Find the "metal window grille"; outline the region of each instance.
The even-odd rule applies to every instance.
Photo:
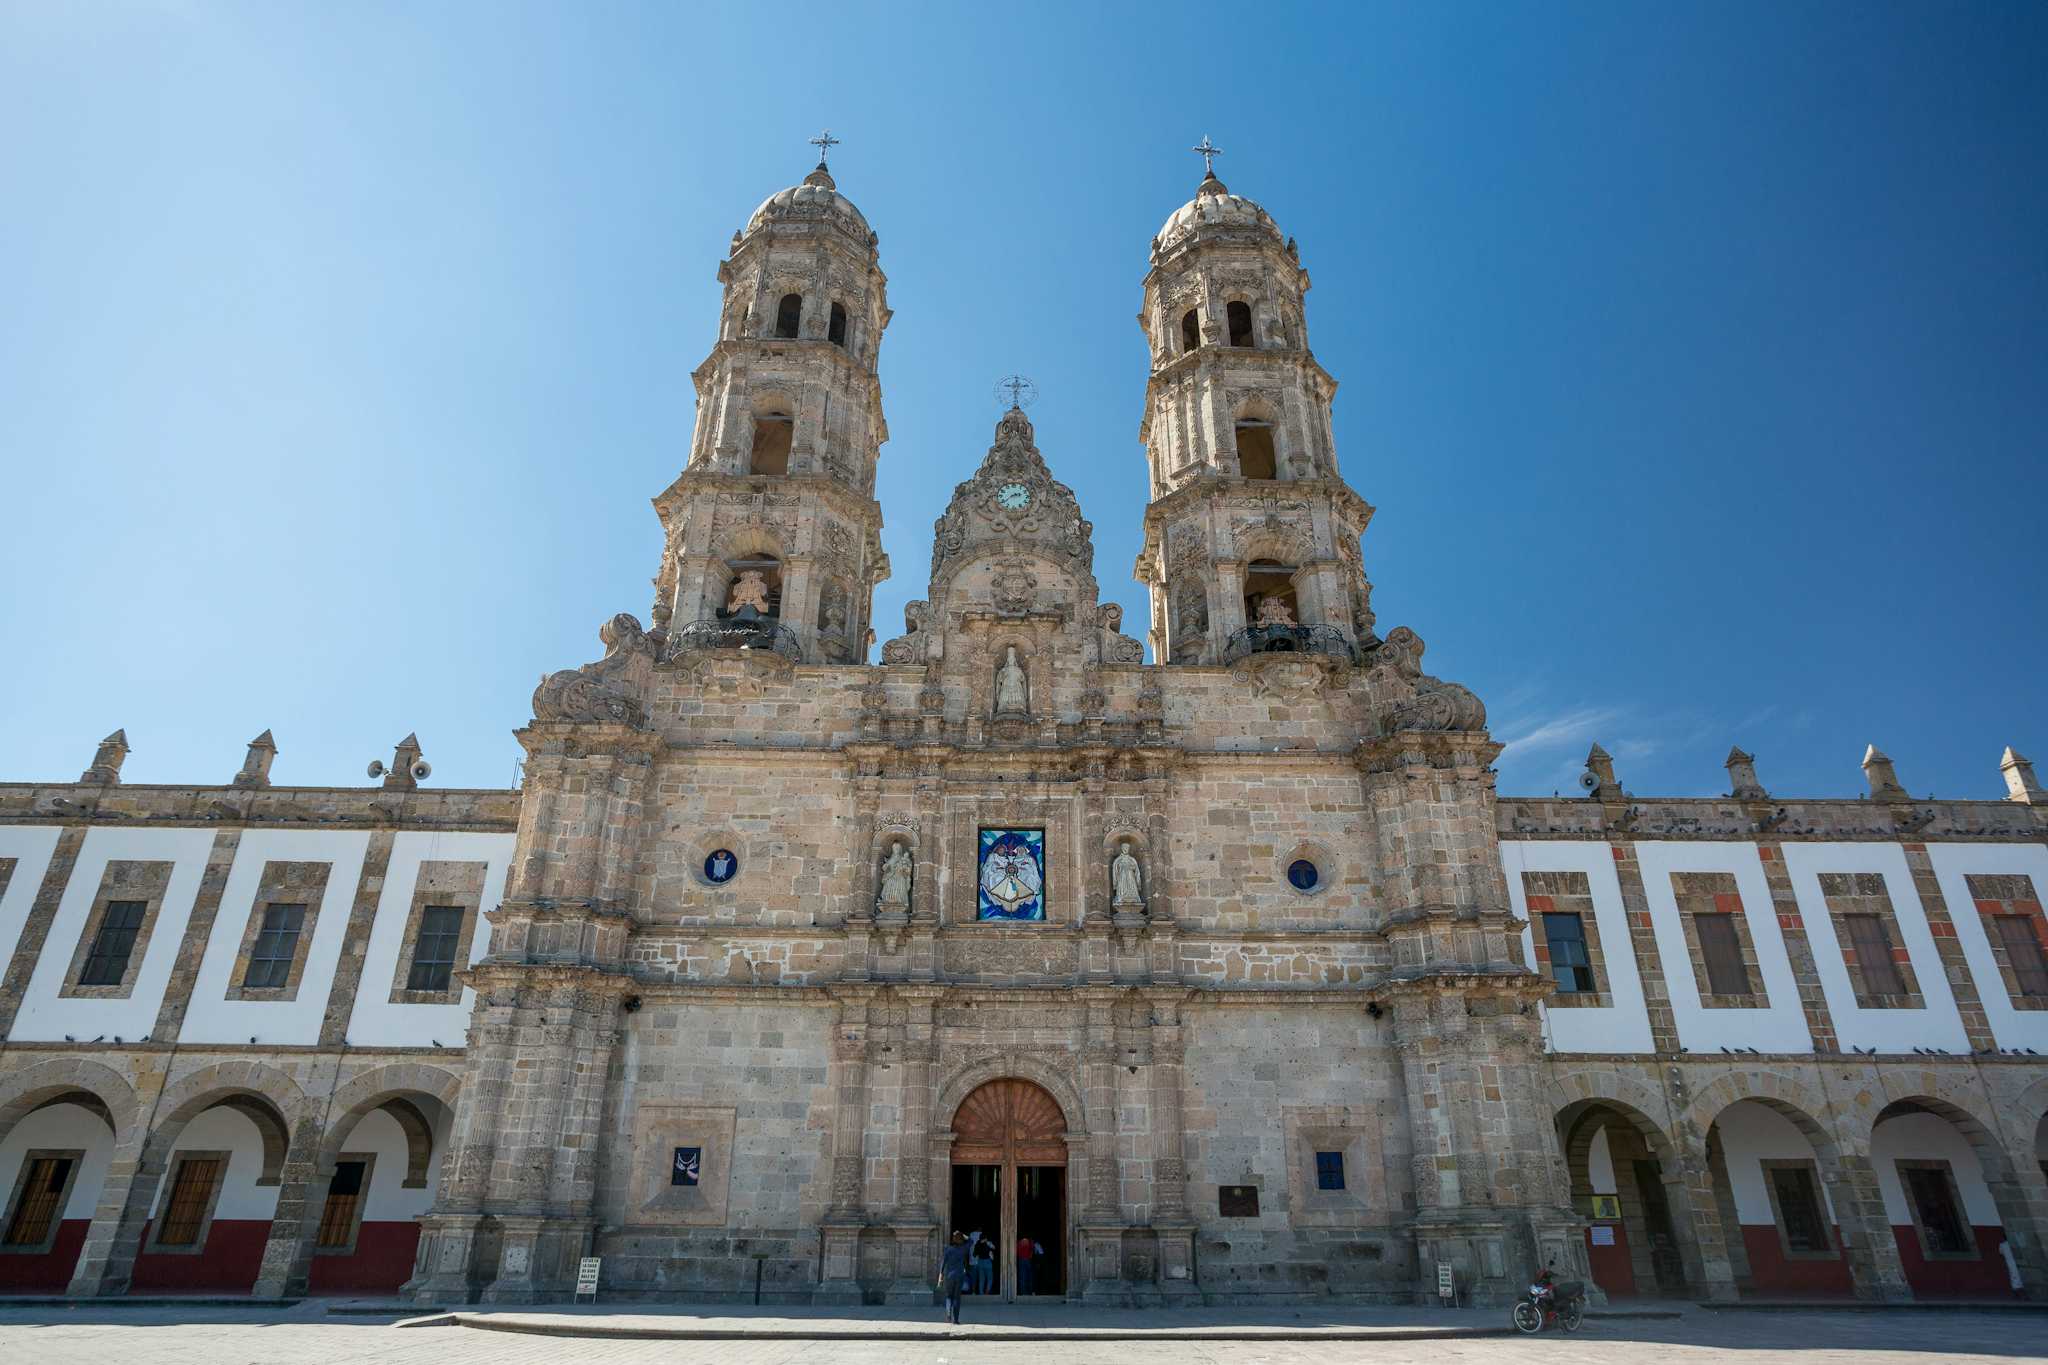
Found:
[[[1589,993],[1598,990],[1580,914],[1567,912],[1547,912],[1542,916],[1552,975],[1562,993]]]
[[[196,1244],[222,1164],[219,1158],[188,1158],[180,1162],[155,1240],[161,1246],[192,1246]]]
[[[1876,914],[1856,913],[1841,916],[1867,990],[1879,995],[1902,995],[1907,992],[1893,956],[1893,946],[1882,917]]]
[[[1778,1167],[1769,1170],[1788,1247],[1794,1252],[1826,1252],[1830,1250],[1812,1172],[1805,1168]]]
[[[1695,925],[1709,980],[1709,993],[1716,995],[1745,995],[1751,992],[1750,977],[1743,959],[1732,914],[1728,912],[1696,914]]]
[[[1967,1254],[1971,1249],[1946,1172],[1936,1167],[1902,1167],[1900,1173],[1927,1240],[1929,1251],[1937,1255],[1957,1256]]]
[[[1318,1190],[1342,1190],[1346,1188],[1345,1183],[1343,1155],[1342,1151],[1317,1151],[1315,1157]]]
[[[123,981],[134,944],[145,915],[146,901],[110,901],[107,907],[79,978],[79,984],[87,986],[118,985]]]
[[[461,906],[427,906],[423,912],[408,978],[407,989],[422,991],[445,991],[449,988],[464,911]]]
[[[351,1244],[356,1226],[356,1212],[361,1200],[366,1164],[361,1161],[342,1161],[337,1163],[328,1191],[317,1236],[317,1246],[324,1248],[345,1248]]]
[[[2044,954],[2031,917],[2024,915],[2001,915],[1995,917],[1998,935],[2014,974],[2017,990],[2022,996],[2037,997],[2048,996],[2048,959]]]
[[[274,904],[267,907],[252,950],[243,985],[248,988],[280,988],[288,984],[302,928],[306,906],[302,904]]]
[[[40,1246],[49,1239],[52,1224],[59,1212],[58,1204],[68,1181],[73,1159],[66,1157],[46,1157],[33,1160],[24,1179],[14,1213],[8,1224],[4,1244],[10,1246]]]

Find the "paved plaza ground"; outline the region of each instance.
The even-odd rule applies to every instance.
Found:
[[[89,1362],[101,1365],[354,1365],[465,1365],[469,1362],[632,1365],[658,1361],[673,1365],[837,1365],[1323,1365],[1370,1360],[1379,1365],[1514,1365],[1544,1358],[1601,1365],[1692,1365],[1715,1358],[1753,1365],[1899,1362],[1909,1357],[1999,1361],[2048,1356],[2048,1314],[2013,1312],[1706,1312],[1687,1308],[1679,1317],[1592,1319],[1578,1336],[1335,1339],[1146,1339],[1158,1316],[1061,1309],[996,1310],[958,1335],[909,1340],[753,1338],[714,1340],[591,1338],[520,1334],[451,1326],[400,1328],[389,1318],[332,1315],[318,1299],[280,1310],[184,1306],[140,1308],[0,1306],[0,1361],[25,1365]],[[1379,1324],[1397,1333],[1415,1325],[1476,1328],[1494,1326],[1503,1313],[1326,1312],[1304,1309],[1239,1315],[1260,1331],[1345,1331]],[[929,1325],[925,1317],[780,1318],[709,1308],[660,1316],[676,1326],[727,1324],[773,1330],[806,1327],[886,1331]],[[984,1332],[1039,1326],[1126,1331],[1107,1340],[992,1340]],[[1220,1309],[1181,1315],[1186,1327],[1209,1332],[1229,1320]],[[592,1326],[619,1325],[647,1315],[599,1313],[575,1318]]]

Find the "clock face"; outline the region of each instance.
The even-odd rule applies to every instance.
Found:
[[[1011,483],[1003,486],[996,492],[996,502],[1005,509],[1018,510],[1027,506],[1031,496],[1029,490],[1021,484]]]

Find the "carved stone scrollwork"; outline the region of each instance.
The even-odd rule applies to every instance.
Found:
[[[1388,733],[1400,730],[1455,731],[1483,729],[1487,715],[1483,704],[1468,688],[1423,674],[1420,661],[1426,644],[1408,627],[1396,627],[1371,656],[1371,667],[1376,671],[1385,668],[1412,687],[1412,696],[1391,706],[1382,718],[1383,729]]]
[[[624,724],[644,729],[648,721],[646,698],[651,683],[656,644],[633,615],[621,612],[600,628],[600,639],[607,648],[604,658],[580,668],[559,671],[544,678],[532,697],[535,720],[547,722]]]
[[[887,642],[882,649],[882,662],[886,664],[903,664],[919,662],[928,633],[931,617],[931,605],[921,599],[905,604],[905,634]]]
[[[1231,676],[1234,683],[1254,695],[1292,702],[1306,700],[1326,688],[1341,689],[1349,679],[1351,669],[1347,660],[1324,654],[1296,653],[1253,653],[1232,664]]]

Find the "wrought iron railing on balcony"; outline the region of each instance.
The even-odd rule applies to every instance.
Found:
[[[1282,652],[1307,653],[1351,659],[1355,657],[1351,641],[1341,630],[1326,626],[1280,625],[1254,625],[1233,633],[1226,642],[1224,662],[1233,662],[1253,654]]]
[[[735,617],[722,620],[710,619],[696,621],[671,632],[667,658],[673,658],[682,653],[695,650],[761,650],[773,652],[795,662],[802,662],[802,645],[795,633],[768,617]]]

